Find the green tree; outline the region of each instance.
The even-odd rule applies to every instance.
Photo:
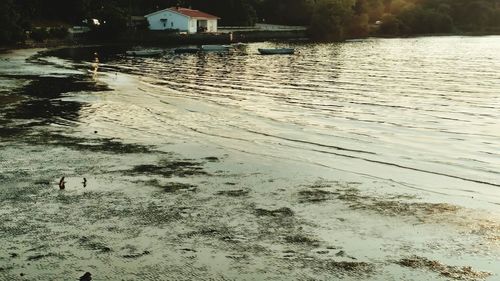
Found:
[[[380,26],[379,32],[384,35],[399,35],[400,33],[400,29],[401,23],[399,19],[395,16],[392,14],[384,14],[381,19],[382,23]]]
[[[385,11],[385,6],[382,0],[369,0],[368,3],[368,9],[366,12],[368,13],[370,20],[370,22],[374,22],[381,19]]]
[[[31,31],[31,33],[30,38],[37,42],[43,42],[50,38],[49,37],[49,32],[44,28],[38,28]]]
[[[253,0],[219,0],[215,1],[197,0],[192,0],[190,1],[186,1],[186,5],[192,7],[192,8],[201,10],[221,17],[220,24],[222,25],[245,26],[249,26],[254,25],[257,19],[256,5]]]
[[[464,15],[464,19],[466,26],[467,24],[467,29],[474,30],[484,30],[493,12],[491,6],[485,1],[474,1],[466,5],[466,10],[469,12]]]
[[[353,13],[354,0],[318,0],[315,5],[310,25],[308,30],[311,37],[312,38],[319,41],[337,41],[345,39],[346,34],[345,33],[346,25]]]
[[[19,15],[14,7],[12,0],[1,0],[0,3],[0,44],[9,44],[17,42],[22,40],[24,36],[24,32],[19,23]]]
[[[315,1],[313,0],[290,0],[286,1],[280,0],[264,0],[256,3],[259,18],[263,21],[269,23],[296,25],[308,25],[310,23]]]
[[[407,0],[392,0],[389,7],[389,12],[394,15],[397,15],[405,11],[405,10],[414,9],[415,7],[414,3],[406,1]]]
[[[368,36],[370,31],[369,18],[368,14],[364,13],[359,15],[355,14],[350,18],[347,30],[347,36],[355,38],[364,37]]]
[[[452,32],[454,28],[453,22],[452,18],[448,15],[435,10],[427,10],[424,23],[427,27],[427,33],[445,33]]]
[[[448,15],[440,12],[433,9],[424,9],[419,7],[414,9],[403,12],[399,17],[400,21],[403,26],[403,33],[412,34],[420,34],[443,33],[447,33],[453,31],[454,27],[452,18]]]
[[[497,8],[491,12],[491,18],[490,16],[489,26],[490,26],[495,29],[499,29],[500,27],[500,7]]]
[[[108,4],[101,9],[98,13],[98,17],[101,21],[101,25],[98,30],[101,35],[105,36],[109,36],[113,37],[113,36],[121,34],[122,32],[126,30],[128,17],[127,13],[122,9],[116,6],[117,5]]]

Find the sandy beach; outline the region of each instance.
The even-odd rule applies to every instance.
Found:
[[[500,183],[498,151],[500,99],[497,93],[499,57],[494,48],[500,37],[473,37],[442,37],[405,39],[369,39],[354,43],[297,45],[298,56],[260,57],[255,50],[275,43],[254,43],[230,54],[180,55],[168,54],[161,58],[134,58],[125,56],[123,49],[102,47],[18,50],[0,54],[0,280],[76,280],[88,271],[98,280],[500,280]],[[439,46],[457,45],[455,52],[444,56]],[[64,191],[57,186],[63,175],[66,181]],[[466,54],[475,59],[456,61]],[[427,60],[444,57],[433,65]],[[450,74],[450,68],[461,75]]]

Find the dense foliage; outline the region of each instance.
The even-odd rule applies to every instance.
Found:
[[[0,0],[0,43],[13,42],[22,40],[24,35],[23,29],[20,25],[21,21],[19,15],[13,5],[13,0]]]
[[[102,30],[105,34],[112,35],[126,29],[126,24],[130,15],[143,15],[159,9],[178,5],[198,9],[221,16],[221,25],[250,25],[259,22],[294,25],[305,25],[310,27],[310,36],[319,40],[338,40],[349,37],[360,37],[370,35],[386,35],[393,36],[436,33],[447,33],[460,31],[489,32],[500,32],[500,0],[217,0],[211,1],[201,0],[40,0],[0,0],[0,43],[15,42],[23,39],[25,32],[31,30],[35,23],[42,21],[62,22],[66,24],[80,24],[83,18],[97,18],[106,23]]]

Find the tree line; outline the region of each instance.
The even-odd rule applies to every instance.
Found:
[[[0,43],[4,44],[23,40],[27,31],[33,30],[37,22],[46,21],[60,22],[70,25],[79,25],[84,18],[98,18],[107,23],[103,30],[108,34],[116,34],[126,28],[126,24],[131,15],[143,15],[163,8],[175,6],[192,7],[221,17],[220,25],[228,25],[235,26],[252,25],[259,22],[277,24],[308,26],[311,38],[318,40],[331,41],[375,35],[400,36],[422,34],[462,32],[500,32],[500,0],[220,0],[214,1],[196,0],[33,0],[0,0]]]

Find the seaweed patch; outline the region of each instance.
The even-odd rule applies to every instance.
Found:
[[[443,264],[438,261],[428,259],[424,257],[416,256],[411,256],[413,257],[404,258],[398,261],[395,261],[395,263],[401,266],[416,269],[424,269],[432,271],[437,273],[442,276],[453,279],[458,280],[465,280],[467,281],[471,280],[484,279],[492,275],[491,273],[483,271],[477,271],[473,269],[469,266],[451,266]]]
[[[305,244],[311,246],[319,246],[319,241],[315,239],[309,237],[303,234],[296,234],[292,235],[289,235],[284,237],[285,242],[293,244]]]
[[[186,161],[166,160],[166,159],[161,161],[157,165],[149,164],[135,166],[131,171],[135,175],[145,174],[150,175],[157,175],[165,177],[171,177],[175,176],[180,177],[184,177],[198,175],[208,175],[208,173],[203,170],[202,164],[197,162]]]
[[[415,196],[403,195],[390,195],[382,197],[362,194],[361,190],[348,184],[344,185],[340,184],[333,185],[325,183],[316,183],[308,188],[298,192],[298,201],[301,203],[315,203],[334,199],[342,201],[346,203],[348,207],[352,209],[373,211],[382,215],[391,216],[413,216],[422,221],[431,216],[447,213],[455,213],[459,211],[461,207],[444,203],[434,203],[420,202],[402,201],[402,199],[415,199]]]
[[[95,251],[101,253],[107,253],[112,251],[112,249],[102,242],[98,241],[96,237],[94,236],[89,236],[91,237],[86,236],[82,236],[79,240],[79,244],[83,247],[87,249]]]
[[[294,215],[294,213],[291,209],[286,207],[284,207],[277,209],[273,210],[269,210],[260,208],[256,208],[255,210],[255,214],[258,216],[262,216],[281,217],[290,217]]]
[[[57,146],[62,146],[79,151],[86,151],[110,153],[115,153],[119,154],[124,153],[148,153],[153,152],[152,147],[136,144],[127,144],[115,139],[105,138],[99,138],[91,139],[75,137],[66,135],[56,134],[48,132],[44,132],[33,136],[26,140],[29,143],[35,144],[44,143]]]
[[[330,200],[335,198],[334,195],[335,195],[333,192],[320,189],[305,189],[307,190],[302,190],[298,192],[299,200],[300,203],[311,202],[320,202]]]
[[[231,197],[240,197],[245,196],[249,194],[249,191],[247,190],[242,189],[238,189],[236,190],[227,190],[219,191],[215,194],[217,195],[221,195]]]

